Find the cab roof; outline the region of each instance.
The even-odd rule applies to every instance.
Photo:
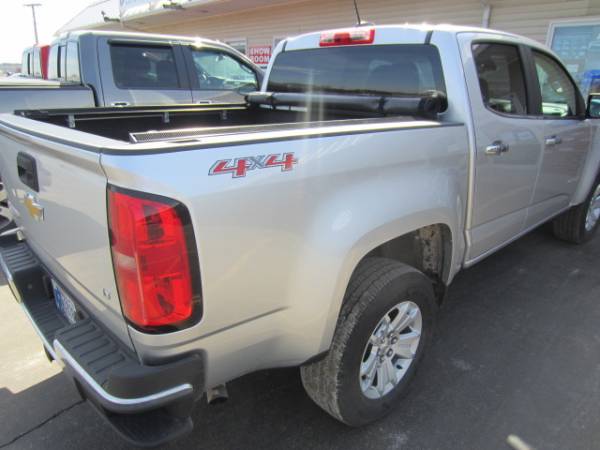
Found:
[[[409,43],[425,43],[433,33],[442,33],[455,36],[462,33],[471,33],[488,34],[498,36],[504,36],[508,38],[517,39],[523,44],[544,49],[549,50],[545,45],[526,37],[503,31],[486,28],[467,26],[461,26],[449,24],[436,24],[422,23],[418,24],[404,23],[406,24],[384,25],[376,25],[364,24],[360,27],[354,26],[337,28],[312,32],[289,38],[288,37],[285,49],[288,50],[319,47],[319,38],[322,33],[328,33],[340,30],[345,30],[361,28],[374,29],[376,34],[375,40],[374,44],[382,44],[402,42]]]

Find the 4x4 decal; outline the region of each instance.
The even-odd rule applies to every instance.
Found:
[[[282,172],[293,170],[293,166],[299,162],[294,157],[294,153],[279,153],[277,154],[261,155],[219,160],[214,163],[209,172],[209,175],[231,174],[233,178],[245,177],[250,170],[280,167]]]

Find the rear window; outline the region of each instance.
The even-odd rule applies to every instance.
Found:
[[[277,56],[270,74],[267,90],[274,92],[305,92],[390,95],[399,96],[408,96],[421,95],[433,90],[445,92],[444,80],[438,51],[435,46],[422,44],[334,47],[284,52]]]
[[[62,74],[66,79],[67,82],[77,83],[81,82],[80,68],[79,63],[79,55],[78,44],[75,42],[68,42],[66,49],[66,74]]]
[[[124,89],[176,89],[180,88],[173,49],[169,46],[117,45],[112,44],[110,49],[114,78],[117,87]]]

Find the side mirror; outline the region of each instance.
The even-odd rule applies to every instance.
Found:
[[[600,93],[589,94],[588,99],[586,113],[586,117],[592,119],[596,119],[600,118]]]

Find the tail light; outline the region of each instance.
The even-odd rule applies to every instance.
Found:
[[[320,47],[349,45],[372,44],[374,41],[375,33],[375,29],[361,28],[357,28],[353,29],[331,31],[322,33],[320,37]]]
[[[170,331],[183,328],[198,319],[200,314],[200,283],[195,246],[189,213],[183,205],[171,199],[109,187],[108,192],[108,212],[113,264],[123,313],[132,325],[144,331]]]

